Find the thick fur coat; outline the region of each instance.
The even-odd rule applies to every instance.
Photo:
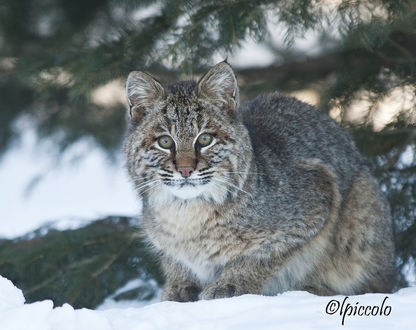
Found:
[[[126,82],[130,118],[130,127],[124,146],[129,174],[139,195],[143,200],[143,227],[150,242],[160,254],[166,279],[162,300],[191,301],[247,294],[275,294],[288,290],[306,290],[321,295],[390,292],[393,284],[394,252],[391,217],[388,204],[349,135],[332,119],[312,106],[276,93],[262,95],[240,106],[237,81],[231,67],[224,61],[215,66],[197,82],[192,81],[180,82],[166,87],[145,72],[133,71]]]

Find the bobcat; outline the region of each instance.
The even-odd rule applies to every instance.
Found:
[[[148,73],[131,71],[126,85],[130,124],[124,146],[129,174],[143,203],[143,228],[153,247],[159,252],[166,280],[161,299],[182,302],[235,296],[249,293],[272,295],[288,290],[306,290],[317,295],[356,294],[368,292],[391,292],[394,278],[394,249],[389,206],[348,134],[332,119],[312,106],[276,93],[264,94],[239,106],[239,90],[234,72],[226,61],[213,66],[199,81],[181,81],[165,87]]]

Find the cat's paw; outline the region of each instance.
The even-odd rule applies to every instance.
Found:
[[[194,283],[190,282],[178,282],[176,283],[169,283],[164,286],[161,298],[162,301],[170,301],[185,302],[198,301],[201,290],[200,286]]]
[[[200,298],[205,300],[230,297],[237,296],[247,293],[243,290],[234,284],[226,282],[217,281],[209,285],[201,292],[200,297]]]

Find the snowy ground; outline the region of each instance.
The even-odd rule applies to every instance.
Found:
[[[334,329],[338,328],[355,329],[414,329],[416,322],[416,287],[403,289],[391,295],[379,294],[369,294],[358,296],[319,297],[305,292],[289,292],[273,297],[249,295],[233,298],[191,303],[161,302],[143,307],[117,308],[97,311],[85,309],[75,310],[68,304],[54,308],[52,302],[48,300],[25,305],[22,292],[8,280],[0,276],[0,329],[5,330],[144,330],[162,329],[166,330],[207,329],[244,329]],[[357,315],[371,312],[378,315],[371,316]],[[340,316],[341,305],[344,300],[343,312]]]

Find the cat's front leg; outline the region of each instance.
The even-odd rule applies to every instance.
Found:
[[[164,270],[166,277],[166,282],[163,288],[161,299],[163,301],[169,301],[186,302],[195,301],[199,299],[199,295],[202,289],[202,288],[198,281],[189,271],[186,267],[172,260],[171,258],[164,256],[162,259],[162,266]]]
[[[258,290],[258,288],[254,288],[251,286],[246,286],[242,285],[236,281],[232,280],[225,280],[220,279],[208,285],[201,293],[200,298],[206,300],[212,299],[225,298],[247,294],[260,294],[261,290]]]
[[[263,288],[267,281],[274,275],[276,267],[278,267],[278,261],[271,258],[261,259],[254,257],[243,256],[236,259],[226,265],[220,277],[215,281],[204,288],[200,295],[200,299],[213,299],[231,297],[246,294],[261,294]]]
[[[199,295],[201,291],[201,287],[194,282],[190,281],[183,282],[167,282],[163,288],[161,299],[163,301],[168,301],[187,302],[196,301],[199,299]]]

